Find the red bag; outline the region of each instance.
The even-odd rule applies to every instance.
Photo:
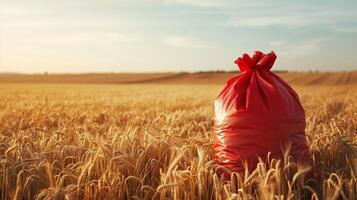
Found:
[[[269,158],[283,159],[283,148],[290,144],[290,155],[297,161],[301,162],[308,161],[308,148],[306,144],[305,129],[305,116],[304,111],[297,94],[288,84],[279,77],[270,71],[276,59],[276,55],[272,52],[268,54],[256,51],[252,58],[245,53],[242,58],[238,58],[235,62],[239,67],[241,73],[229,80],[215,101],[215,139],[214,143],[215,159],[216,163],[220,164],[232,171],[241,171],[243,168],[243,161],[247,161],[248,169],[256,169],[259,157],[266,161],[269,152]]]

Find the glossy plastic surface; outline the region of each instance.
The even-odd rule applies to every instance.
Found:
[[[234,62],[239,66],[241,73],[229,80],[215,101],[215,139],[214,143],[215,157],[215,162],[227,168],[232,171],[241,171],[243,168],[243,161],[246,161],[249,169],[255,169],[259,157],[266,161],[269,153],[269,158],[283,159],[283,149],[290,147],[290,154],[296,161],[303,162],[308,160],[308,148],[306,144],[305,129],[305,114],[297,93],[284,81],[279,77],[270,71],[276,59],[276,55],[272,52],[267,54],[258,51],[251,57],[245,54]]]

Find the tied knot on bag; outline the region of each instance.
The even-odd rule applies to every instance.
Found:
[[[265,54],[259,51],[255,51],[253,57],[250,57],[247,53],[243,54],[243,56],[238,58],[235,62],[235,64],[237,64],[241,72],[245,71],[261,69],[270,70],[272,67],[277,57],[273,51],[267,54]]]

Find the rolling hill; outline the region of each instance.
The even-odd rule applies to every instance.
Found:
[[[0,83],[79,83],[83,84],[87,83],[94,84],[143,84],[147,83],[154,84],[223,84],[231,77],[237,75],[237,73],[201,72],[199,73],[98,73],[76,74],[51,74],[47,75],[37,74],[33,75],[17,74],[0,74]],[[275,74],[281,77],[289,83],[295,85],[357,85],[357,71],[350,72],[280,72]]]

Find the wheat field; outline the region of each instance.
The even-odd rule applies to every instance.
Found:
[[[219,167],[212,162],[213,126],[213,101],[221,86],[215,85],[156,85],[144,84],[140,85],[60,84],[0,84],[0,139],[1,165],[0,169],[1,199],[311,199],[357,199],[357,88],[353,86],[306,86],[294,87],[299,94],[307,115],[307,125],[306,129],[312,160],[312,167],[300,166],[290,161],[287,153],[283,161],[272,160],[267,163],[261,162],[253,172],[232,173],[230,181],[223,179],[215,173]]]

